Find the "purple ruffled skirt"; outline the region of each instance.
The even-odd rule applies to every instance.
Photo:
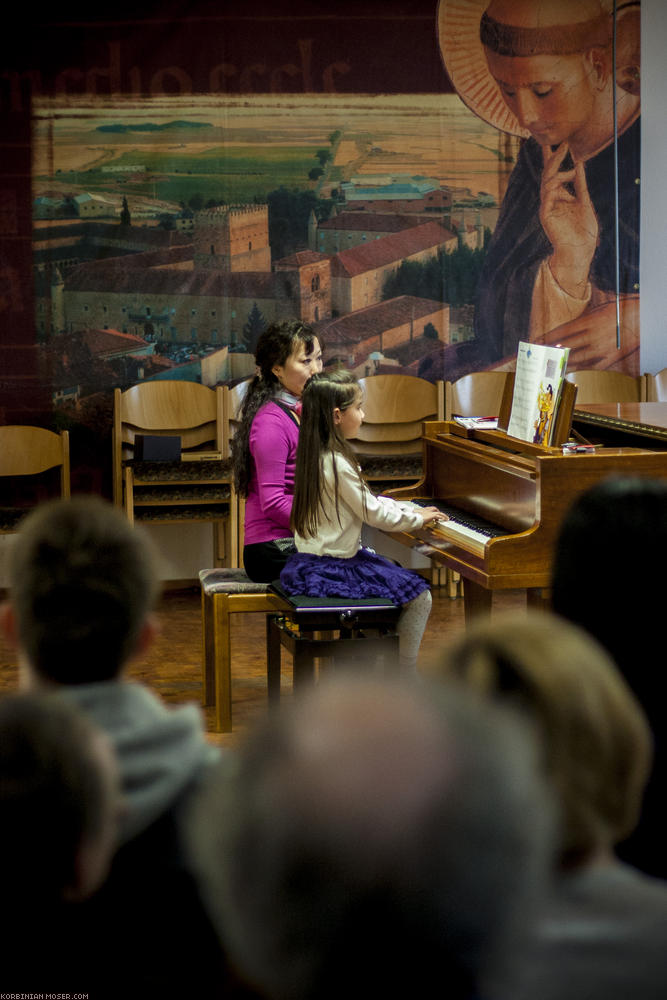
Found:
[[[291,595],[303,595],[315,597],[337,597],[357,599],[371,597],[382,597],[400,605],[406,604],[429,587],[427,581],[418,574],[400,567],[390,560],[362,547],[354,557],[348,559],[302,553],[291,554],[280,575],[281,587]]]

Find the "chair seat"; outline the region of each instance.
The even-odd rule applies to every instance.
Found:
[[[173,481],[178,482],[199,482],[223,480],[229,477],[231,464],[229,460],[213,461],[204,461],[150,462],[137,460],[125,462],[124,466],[131,466],[136,483]]]
[[[202,490],[182,484],[177,484],[164,489],[165,484],[161,484],[162,488],[155,484],[136,493],[134,499],[135,506],[163,503],[169,503],[175,505],[186,501],[194,506],[215,502],[229,501],[231,494],[231,488],[230,484],[210,485]]]
[[[368,478],[384,478],[388,479],[395,478],[420,478],[422,474],[422,461],[421,456],[389,456],[385,457],[371,456],[366,456],[362,454],[357,456],[359,460],[364,476]]]
[[[239,568],[214,568],[199,571],[200,582],[207,596],[219,593],[233,594],[246,593],[266,593],[269,589],[270,584],[251,581],[244,569]]]
[[[152,506],[137,506],[133,512],[133,521],[169,524],[195,522],[223,522],[229,508],[198,505],[190,507],[176,504],[172,505],[156,504]]]

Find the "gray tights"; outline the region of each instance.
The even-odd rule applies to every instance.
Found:
[[[430,612],[432,603],[431,592],[427,589],[405,605],[399,617],[397,629],[399,636],[399,660],[402,670],[415,670],[419,648]]]

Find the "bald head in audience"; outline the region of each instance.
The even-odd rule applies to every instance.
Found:
[[[545,874],[550,836],[550,810],[533,764],[532,745],[523,730],[499,711],[456,692],[414,684],[343,678],[312,690],[258,728],[241,751],[230,780],[212,784],[202,801],[192,836],[205,891],[220,932],[246,979],[269,998],[340,997],[346,995],[411,996],[438,977],[450,997],[473,997],[497,949],[511,947],[517,916],[529,913],[529,901]]]

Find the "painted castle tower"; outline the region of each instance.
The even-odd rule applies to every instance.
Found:
[[[269,272],[271,268],[271,255],[268,233],[268,205],[245,205],[232,207],[224,206],[196,212],[193,235],[195,268],[202,270],[216,270],[226,272]]]

